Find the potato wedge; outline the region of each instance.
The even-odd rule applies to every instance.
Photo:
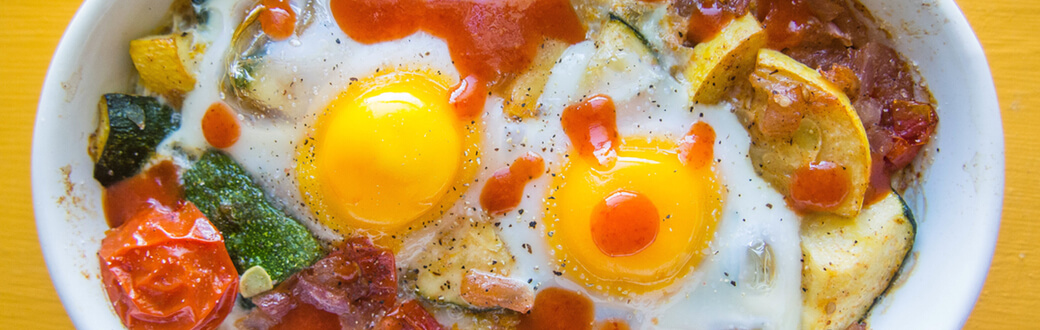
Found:
[[[482,308],[469,303],[460,294],[467,271],[475,270],[498,275],[508,276],[513,267],[513,259],[506,246],[500,239],[497,231],[489,221],[471,221],[460,218],[458,222],[441,232],[433,243],[422,254],[419,261],[420,266],[415,285],[420,295],[433,301],[450,303],[471,308]]]
[[[690,95],[695,103],[708,104],[718,103],[728,90],[753,70],[758,52],[766,43],[766,35],[759,23],[752,14],[747,14],[732,21],[710,40],[696,45],[693,49],[693,53],[685,68],[685,75],[691,86]]]
[[[130,56],[140,76],[140,83],[149,90],[169,98],[179,98],[185,93],[194,89],[195,83],[195,61],[202,51],[202,46],[198,46],[193,43],[193,34],[186,32],[176,32],[171,34],[148,37],[130,41]]]
[[[503,89],[499,94],[504,95],[504,111],[509,117],[521,120],[538,116],[541,110],[538,101],[545,87],[554,65],[569,45],[564,42],[553,39],[545,39],[541,45],[529,69],[511,81],[503,85]]]
[[[749,132],[752,141],[749,153],[756,171],[778,191],[788,197],[792,197],[791,190],[792,178],[795,172],[810,165],[825,162],[835,163],[849,182],[845,195],[836,195],[834,205],[815,211],[825,211],[848,217],[854,217],[859,213],[870,176],[871,156],[866,133],[857,113],[850,103],[846,95],[825,79],[816,71],[777,51],[762,49],[758,54],[756,67],[750,78],[755,93],[749,108],[737,110],[738,116]]]
[[[866,208],[854,219],[825,214],[810,215],[802,220],[801,229],[803,261],[802,281],[803,297],[802,329],[844,329],[865,316],[877,297],[886,290],[905,259],[913,244],[916,230],[913,216],[899,195],[893,192],[882,200]]]

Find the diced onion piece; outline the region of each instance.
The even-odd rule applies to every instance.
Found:
[[[504,308],[523,313],[529,312],[534,303],[535,296],[532,288],[521,281],[509,278],[496,274],[471,269],[466,273],[461,286],[461,297],[472,305],[479,308]]]

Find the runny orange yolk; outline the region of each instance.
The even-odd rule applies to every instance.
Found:
[[[581,157],[571,157],[560,174],[555,177],[551,197],[547,199],[547,235],[556,259],[555,270],[593,290],[614,295],[630,296],[663,288],[687,273],[700,262],[711,238],[721,209],[721,197],[712,166],[689,166],[679,156],[679,147],[675,142],[656,139],[632,138],[622,140],[614,166],[605,169]]]
[[[321,222],[333,230],[350,232],[355,229],[365,230],[371,234],[388,233],[403,229],[438,207],[446,207],[462,193],[462,181],[468,176],[470,159],[465,156],[474,154],[473,132],[459,120],[448,100],[448,84],[437,76],[421,72],[387,72],[353,83],[319,115],[309,137],[298,146],[297,173],[302,195]],[[458,193],[447,196],[454,185]]]

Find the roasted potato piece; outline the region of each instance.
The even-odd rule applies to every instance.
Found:
[[[492,224],[487,221],[460,219],[457,223],[444,230],[423,253],[419,262],[419,271],[416,281],[416,289],[420,295],[433,301],[445,302],[472,308],[485,308],[468,303],[460,294],[467,271],[473,270],[507,276],[512,269],[513,261],[511,255]]]
[[[844,329],[864,317],[878,296],[886,290],[904,261],[914,242],[916,227],[912,214],[900,196],[893,192],[883,199],[865,209],[856,218],[847,218],[826,214],[810,215],[801,221],[801,244],[804,261],[802,275],[803,300],[802,329]]]
[[[750,79],[755,92],[749,108],[737,110],[738,116],[749,132],[752,141],[749,153],[756,171],[778,191],[788,197],[792,197],[791,185],[796,172],[813,164],[833,163],[841,176],[847,177],[848,185],[843,195],[837,192],[832,206],[808,211],[824,211],[847,217],[854,217],[859,213],[870,178],[871,155],[866,133],[857,113],[845,95],[816,71],[777,51],[764,49],[759,52],[756,67]]]
[[[754,69],[756,57],[759,50],[766,44],[766,35],[759,23],[751,13],[732,21],[710,40],[696,45],[693,49],[693,53],[685,69],[685,75],[691,86],[690,94],[694,102],[704,104],[713,104],[718,103],[728,90],[745,77]]]
[[[511,118],[523,119],[536,117],[540,111],[538,101],[551,74],[551,70],[568,46],[565,42],[547,38],[542,44],[529,69],[505,85],[501,94],[506,95],[504,103],[504,111]]]
[[[194,43],[194,35],[189,32],[177,32],[169,34],[154,36],[130,41],[130,56],[140,76],[140,83],[146,88],[158,94],[174,99],[182,97],[185,93],[193,90],[196,82],[195,77],[195,70],[196,62],[204,50],[204,45]]]

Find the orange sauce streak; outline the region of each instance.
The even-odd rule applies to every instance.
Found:
[[[149,209],[150,203],[156,203],[173,209],[182,199],[183,189],[180,185],[176,166],[170,161],[164,161],[143,172],[106,188],[104,194],[103,202],[106,218],[111,228],[119,227],[137,213],[144,209]]]
[[[202,119],[201,123],[203,134],[208,143],[214,147],[219,148],[226,148],[231,146],[238,141],[241,133],[241,129],[233,110],[226,104],[218,101],[212,104],[207,110]]]
[[[492,214],[503,214],[516,207],[521,201],[525,185],[530,181],[541,176],[545,168],[543,157],[533,152],[529,152],[523,156],[517,159],[508,167],[497,170],[487,182],[481,191],[480,202],[483,209]]]
[[[800,44],[808,32],[812,12],[807,0],[761,0],[758,3],[758,18],[763,24],[767,34],[769,48],[780,50]]]
[[[264,8],[259,17],[262,29],[270,38],[276,41],[284,40],[290,37],[295,30],[296,14],[290,6],[288,0],[263,0],[262,5]]]
[[[712,126],[704,122],[699,121],[693,125],[689,131],[682,139],[679,146],[679,158],[682,163],[693,168],[701,168],[711,163],[714,157],[714,147],[716,134]]]
[[[792,177],[790,192],[790,197],[796,209],[815,212],[832,210],[843,201],[851,189],[851,182],[849,176],[841,166],[832,162],[824,161],[817,163],[813,163],[795,171]]]
[[[598,321],[597,330],[630,330],[630,327],[626,321],[619,319],[609,319],[599,322]]]
[[[561,123],[572,144],[577,151],[579,156],[603,167],[610,167],[617,158],[617,150],[619,146],[619,137],[616,120],[616,109],[611,97],[604,95],[595,95],[580,103],[566,107],[561,116]]]
[[[713,38],[731,21],[735,18],[734,14],[720,7],[719,1],[711,0],[700,1],[693,8],[692,14],[690,15],[686,38],[690,42],[694,44],[705,42]]]
[[[522,314],[518,329],[523,330],[571,330],[592,329],[594,318],[594,306],[590,299],[579,293],[563,289],[550,287],[542,290],[537,294],[534,306],[528,314]]]
[[[456,112],[459,117],[468,119],[477,117],[482,112],[487,96],[487,85],[474,75],[470,75],[461,80],[458,85],[453,88],[448,102],[455,107]]]
[[[543,38],[558,39],[572,44],[582,41],[586,32],[569,1],[563,0],[486,1],[462,0],[330,0],[330,8],[341,29],[354,40],[368,44],[399,39],[421,30],[443,39],[447,42],[451,56],[462,77],[466,77],[467,86],[486,86],[526,69],[532,61]],[[476,103],[482,106],[486,93],[453,93],[462,96],[472,96],[475,100],[467,101],[455,100],[455,104],[466,104],[464,113],[469,113]]]
[[[619,257],[635,255],[650,246],[655,240],[659,230],[661,218],[654,204],[648,197],[639,193],[619,189],[594,206],[591,217],[590,226],[593,241],[599,250],[610,257]]]

